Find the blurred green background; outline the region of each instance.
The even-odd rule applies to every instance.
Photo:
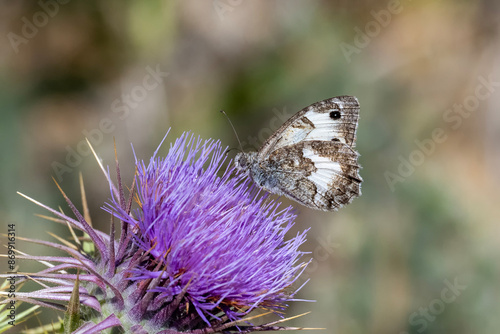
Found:
[[[251,0],[179,1],[46,1],[2,1],[0,12],[0,109],[1,163],[0,212],[5,234],[7,223],[15,223],[18,236],[49,239],[46,230],[64,234],[64,228],[34,216],[45,212],[16,194],[17,190],[53,207],[68,210],[50,177],[54,176],[72,199],[79,203],[78,172],[83,174],[94,224],[107,231],[108,217],[100,208],[110,194],[106,182],[83,142],[87,135],[106,164],[114,164],[113,141],[115,137],[124,180],[131,180],[134,170],[131,142],[139,158],[148,159],[170,127],[169,142],[185,131],[221,140],[224,146],[237,147],[234,133],[218,110],[226,110],[247,150],[254,150],[293,113],[314,102],[338,95],[356,95],[362,105],[357,144],[364,181],[362,196],[336,213],[322,213],[298,206],[297,229],[311,228],[304,250],[312,252],[313,261],[303,277],[311,279],[297,297],[317,301],[292,303],[286,316],[312,311],[310,315],[291,321],[290,325],[327,329],[307,333],[497,333],[500,327],[499,236],[500,190],[500,43],[499,35],[500,3],[494,0],[463,1],[346,1]],[[19,249],[31,254],[47,254],[47,249],[19,243]],[[20,261],[20,271],[31,271],[29,263]],[[51,310],[39,318],[58,316]]]

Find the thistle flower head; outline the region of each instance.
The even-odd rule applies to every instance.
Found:
[[[97,332],[110,327],[119,327],[132,332],[176,333],[186,331],[190,333],[245,332],[284,329],[272,323],[258,326],[249,323],[248,313],[256,309],[282,311],[293,299],[295,291],[291,286],[306,265],[299,260],[303,254],[297,249],[305,240],[305,231],[288,240],[285,236],[292,226],[295,216],[290,207],[281,210],[278,203],[261,194],[240,174],[235,175],[233,166],[223,169],[225,155],[220,143],[212,140],[203,141],[185,133],[172,145],[166,157],[160,158],[157,151],[148,163],[136,159],[136,175],[130,196],[126,200],[120,178],[120,170],[117,162],[118,185],[110,183],[111,197],[103,208],[121,221],[121,234],[119,240],[115,240],[113,223],[109,235],[93,229],[89,223],[89,217],[82,216],[69,199],[65,197],[77,219],[72,218],[32,200],[57,215],[56,221],[69,223],[72,227],[87,233],[96,250],[96,254],[87,254],[80,245],[75,249],[61,244],[32,240],[66,251],[72,257],[30,257],[39,261],[50,261],[51,267],[29,277],[52,284],[25,296],[24,300],[35,304],[57,308],[56,300],[69,301],[77,275],[67,272],[79,269],[79,302],[99,312],[93,324],[84,323],[78,331],[88,333]],[[42,295],[53,302],[41,301],[38,297]]]

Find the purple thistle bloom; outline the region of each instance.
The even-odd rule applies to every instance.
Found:
[[[221,177],[217,176],[224,161],[225,155],[219,142],[197,140],[185,133],[172,147],[165,158],[158,158],[156,151],[147,166],[142,160],[137,162],[137,188],[140,207],[130,215],[121,207],[115,195],[106,208],[118,218],[132,226],[136,230],[135,241],[145,251],[149,251],[154,260],[151,264],[161,263],[160,267],[147,266],[136,268],[132,280],[161,277],[166,282],[154,289],[167,299],[179,295],[185,290],[185,299],[192,303],[198,314],[205,322],[210,323],[210,319],[219,319],[215,314],[223,310],[230,320],[234,320],[257,307],[282,310],[291,297],[287,289],[304,267],[304,263],[297,263],[302,254],[297,248],[305,241],[305,231],[292,240],[285,241],[285,234],[292,227],[295,217],[290,208],[279,210],[279,203],[268,200],[266,195],[258,197],[256,188],[251,187],[243,175],[231,178],[233,167],[226,170]]]
[[[92,228],[88,215],[82,216],[69,199],[63,194],[77,219],[73,219],[34,200],[29,199],[60,217],[54,221],[70,224],[73,228],[87,233],[96,251],[90,254],[75,238],[76,247],[38,240],[29,240],[65,251],[70,257],[25,257],[51,265],[43,271],[20,277],[45,283],[41,289],[20,295],[22,301],[57,309],[64,307],[56,301],[71,303],[73,289],[80,303],[99,312],[92,321],[82,324],[76,333],[96,333],[106,328],[119,327],[132,332],[173,334],[186,331],[195,334],[247,332],[268,330],[301,329],[275,326],[279,321],[257,326],[250,323],[251,317],[244,317],[256,309],[283,311],[297,292],[290,287],[307,265],[299,260],[304,253],[298,250],[306,236],[306,230],[287,240],[285,236],[292,226],[295,216],[291,207],[280,209],[279,204],[259,192],[244,175],[235,174],[234,166],[221,170],[226,157],[219,141],[203,141],[184,133],[171,147],[165,159],[157,157],[158,149],[147,165],[136,158],[136,175],[129,199],[125,199],[117,161],[117,187],[110,181],[111,199],[103,208],[121,221],[121,238],[115,242],[114,222],[109,235]],[[131,210],[134,198],[138,207]]]

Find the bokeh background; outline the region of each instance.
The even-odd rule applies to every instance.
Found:
[[[79,199],[78,174],[82,172],[94,223],[107,231],[108,216],[100,209],[110,193],[105,180],[83,142],[87,135],[106,164],[114,165],[113,141],[115,137],[124,178],[130,180],[134,172],[131,142],[139,158],[148,159],[170,127],[169,142],[186,130],[206,138],[220,139],[225,146],[238,147],[234,132],[218,110],[224,109],[233,122],[246,150],[255,150],[283,121],[305,106],[323,99],[344,94],[357,96],[362,107],[356,146],[361,155],[363,195],[336,213],[317,212],[283,200],[298,207],[297,229],[311,228],[304,250],[311,251],[312,263],[305,275],[310,280],[298,297],[315,301],[291,304],[287,317],[311,310],[311,314],[289,322],[293,325],[326,329],[309,333],[498,333],[500,326],[500,223],[500,111],[500,42],[499,35],[500,3],[494,0],[386,1],[211,0],[207,1],[2,1],[0,5],[0,132],[1,161],[0,214],[3,234],[8,223],[15,223],[18,236],[50,239],[46,230],[64,235],[64,229],[33,215],[46,213],[16,194],[18,190],[51,206],[68,210],[50,177],[56,177],[72,199]],[[19,243],[21,250],[33,254],[47,253],[46,249]],[[58,315],[51,311],[38,316],[42,321]],[[21,270],[30,271],[29,263],[20,262]]]

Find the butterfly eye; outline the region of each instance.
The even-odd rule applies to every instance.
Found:
[[[330,112],[329,116],[331,117],[329,118],[336,119],[340,119],[341,117],[341,113],[338,111],[333,111],[331,112]]]

